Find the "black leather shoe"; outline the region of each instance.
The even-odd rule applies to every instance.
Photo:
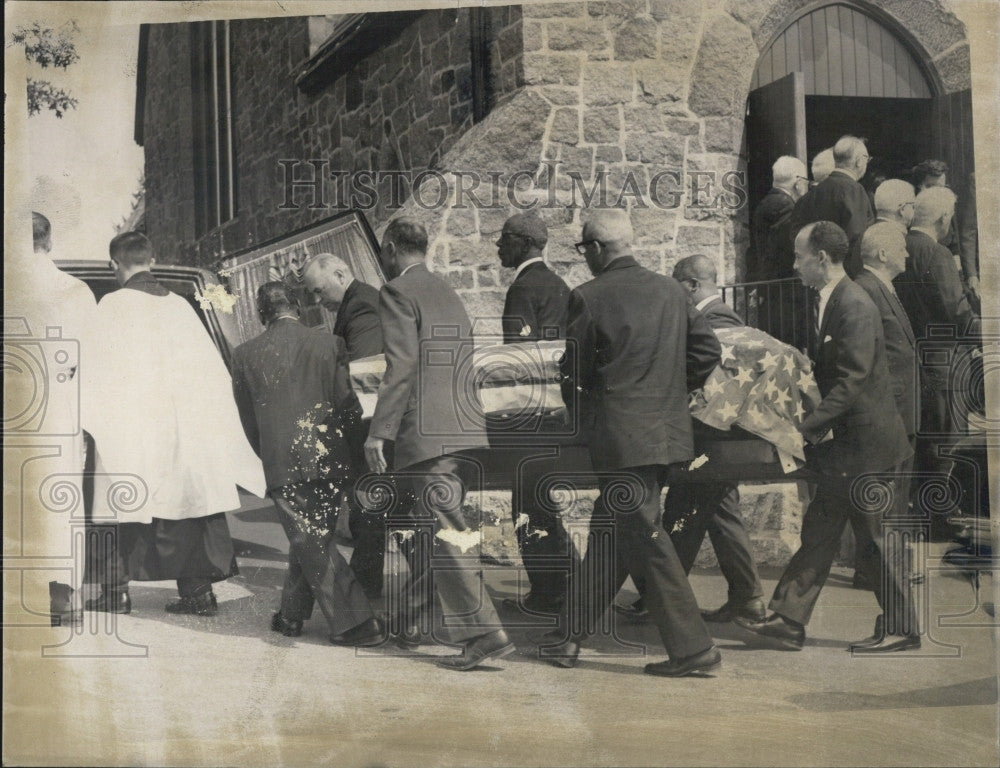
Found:
[[[556,666],[564,668],[572,668],[577,665],[580,651],[580,642],[572,639],[566,639],[561,632],[549,632],[538,640],[538,654],[540,658]]]
[[[336,645],[359,647],[369,647],[378,645],[385,641],[387,635],[385,625],[380,619],[372,617],[340,634],[330,636],[330,642]]]
[[[423,639],[423,635],[418,625],[413,624],[405,627],[400,631],[394,635],[396,642],[405,649],[410,650],[414,650],[419,647]]]
[[[697,654],[676,660],[672,659],[663,662],[647,664],[644,669],[645,673],[658,676],[677,677],[695,674],[705,674],[716,671],[721,667],[722,663],[721,655],[717,647],[713,646],[706,650]]]
[[[209,591],[200,595],[183,597],[165,605],[165,611],[172,614],[183,615],[195,615],[205,617],[217,616],[218,610],[217,599],[213,592]]]
[[[442,657],[435,662],[443,668],[461,671],[471,670],[487,659],[504,657],[514,652],[516,648],[510,640],[504,630],[500,629],[474,638],[466,643],[462,653],[457,655]]]
[[[270,626],[271,630],[279,633],[287,637],[297,637],[301,635],[303,627],[303,620],[289,620],[285,619],[280,611],[273,614]]]
[[[81,610],[73,607],[73,598],[74,590],[69,585],[50,580],[49,584],[50,604],[50,623],[52,627],[67,626],[81,623],[83,618]]]
[[[804,644],[805,636],[804,626],[787,620],[779,614],[773,614],[763,621],[752,621],[738,615],[734,618],[734,622],[740,626],[760,636],[775,639],[781,648],[787,650],[801,650]]]
[[[760,622],[766,619],[766,611],[763,601],[759,598],[754,598],[741,604],[735,604],[729,601],[714,611],[703,611],[701,615],[704,621],[715,623],[727,623],[733,621],[738,614],[751,621]]]
[[[649,610],[645,607],[643,598],[639,597],[636,601],[628,605],[623,605],[615,604],[614,609],[618,614],[632,621],[643,621],[649,617]]]
[[[89,611],[117,613],[120,614],[130,614],[132,606],[128,591],[127,591],[107,592],[102,592],[98,598],[94,599],[88,599],[85,603],[85,609]]]
[[[877,644],[884,638],[884,615],[880,614],[876,617],[873,634],[872,635],[849,645],[848,650],[853,650],[859,647]]]
[[[871,644],[852,646],[851,651],[855,654],[871,654],[886,653],[916,649],[921,648],[921,641],[919,635],[886,635],[879,641]]]

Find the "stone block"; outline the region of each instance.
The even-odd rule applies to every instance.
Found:
[[[655,133],[662,132],[664,128],[664,121],[659,111],[655,106],[647,104],[640,104],[636,105],[627,105],[624,110],[625,127],[629,131]]]
[[[583,82],[583,94],[585,102],[592,105],[607,105],[630,102],[633,97],[633,74],[631,65],[626,63],[612,62],[587,62],[584,67]]]
[[[727,14],[716,14],[706,20],[704,33],[691,77],[688,105],[697,114],[703,116],[726,116],[741,114],[758,56],[758,49],[748,28]]]
[[[475,212],[470,208],[451,208],[447,214],[446,232],[450,235],[461,237],[467,236],[473,234],[477,231],[475,216]]]
[[[704,148],[706,152],[723,152],[728,153],[739,152],[742,142],[744,127],[744,121],[731,117],[705,119]]]
[[[559,175],[564,178],[571,173],[578,174],[583,180],[590,179],[593,169],[593,149],[588,147],[568,147],[563,147],[560,158]]]
[[[603,24],[587,21],[575,22],[549,21],[546,26],[548,48],[553,51],[592,51],[605,49],[609,43]]]
[[[571,145],[576,145],[579,141],[580,129],[579,125],[580,119],[578,110],[574,108],[558,108],[555,112],[552,125],[548,136],[549,140]]]
[[[582,65],[581,59],[577,55],[558,54],[524,53],[524,74],[526,85],[538,85],[559,84],[571,86],[579,85]]]
[[[524,20],[522,30],[523,51],[530,52],[541,50],[544,42],[542,21]]]
[[[642,132],[627,132],[626,137],[625,157],[631,161],[638,161],[666,167],[680,169],[684,159],[685,145],[684,137],[651,134]]]
[[[673,134],[683,136],[697,136],[700,132],[700,121],[677,117],[669,116],[663,120],[666,131]]]
[[[687,75],[676,67],[662,61],[643,60],[635,62],[635,69],[638,95],[641,100],[650,103],[659,103],[679,101],[683,100],[687,84]]]
[[[585,4],[581,2],[562,2],[560,3],[528,3],[521,6],[524,18],[534,18],[545,19],[550,18],[583,17],[585,13]]]
[[[595,162],[599,164],[604,163],[619,163],[624,159],[624,155],[620,147],[616,145],[602,145],[595,147]]]
[[[452,288],[456,290],[473,288],[475,284],[474,275],[473,271],[469,269],[461,269],[459,270],[450,270],[444,274],[445,279]]]
[[[460,267],[479,267],[489,258],[487,254],[488,248],[483,244],[468,240],[452,240],[448,243],[448,265],[451,270]]]
[[[621,128],[621,118],[617,106],[589,108],[584,111],[583,118],[583,131],[584,141],[591,143],[609,143],[618,141]]]
[[[631,18],[624,24],[616,30],[614,37],[614,48],[615,58],[620,61],[629,61],[646,58],[656,58],[657,52],[659,35],[656,23],[649,16],[640,16]]]
[[[522,168],[536,167],[541,148],[542,133],[547,122],[551,107],[541,96],[529,90],[516,93],[502,108],[493,110],[484,120],[462,135],[449,153],[450,161],[456,169],[474,168],[484,172],[488,170],[509,171]]]
[[[496,288],[500,286],[499,268],[491,266],[480,266],[476,273],[477,285],[480,288]]]
[[[560,106],[569,105],[574,105],[579,103],[579,89],[556,86],[544,86],[539,89],[539,93],[550,102],[554,105]]]
[[[627,19],[646,11],[646,0],[603,0],[588,2],[587,7],[588,13],[593,17],[610,17],[614,19]]]
[[[511,60],[519,55],[525,50],[522,32],[522,27],[519,25],[511,25],[500,32],[497,41],[500,54],[504,62]]]
[[[630,215],[633,229],[637,242],[644,243],[657,243],[663,245],[667,245],[673,242],[673,237],[676,224],[676,214],[671,211],[667,211],[654,207],[648,208],[633,208]]]
[[[716,226],[696,226],[682,225],[677,228],[676,246],[673,251],[679,258],[697,253],[703,253],[711,258],[716,258],[721,241],[721,228]]]
[[[970,88],[971,84],[971,66],[969,49],[968,45],[962,45],[934,63],[941,78],[945,91],[949,93]]]

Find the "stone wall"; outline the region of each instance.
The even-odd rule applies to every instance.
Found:
[[[470,40],[470,10],[427,11],[375,54],[362,59],[315,93],[304,93],[293,81],[310,54],[307,17],[231,21],[235,148],[237,172],[237,217],[216,230],[196,239],[193,204],[193,160],[191,126],[190,26],[185,24],[154,25],[150,31],[145,123],[146,174],[148,194],[147,230],[162,261],[214,266],[224,255],[283,234],[331,215],[338,209],[331,183],[319,201],[309,192],[286,201],[285,172],[279,160],[323,160],[322,171],[420,171],[432,167],[473,124],[473,91]],[[486,10],[488,96],[495,104],[523,84],[520,12],[516,6]],[[369,218],[376,225],[387,219],[388,188],[384,184]],[[314,165],[296,170],[296,178],[312,178]]]

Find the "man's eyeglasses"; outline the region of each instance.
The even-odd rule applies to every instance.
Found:
[[[574,244],[574,247],[580,255],[585,255],[588,246],[594,243],[602,244],[600,240],[594,239],[586,240]]]

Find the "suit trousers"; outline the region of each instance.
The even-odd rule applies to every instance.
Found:
[[[394,529],[409,528],[414,532],[402,548],[410,570],[409,580],[402,593],[400,610],[410,624],[426,606],[440,606],[440,616],[434,618],[433,626],[443,626],[451,643],[462,643],[503,627],[483,584],[477,550],[470,539],[463,541],[463,534],[473,536],[464,519],[462,505],[475,463],[452,455],[443,455],[403,468],[395,478],[401,501],[396,515],[387,518],[387,526]]]
[[[863,573],[874,587],[876,599],[884,614],[887,628],[894,630],[916,627],[903,568],[905,558],[903,548],[894,546],[890,525],[883,529],[883,513],[865,512],[855,506],[851,498],[851,483],[848,479],[820,480],[813,499],[803,516],[800,547],[790,561],[779,581],[769,605],[770,609],[786,618],[804,625],[808,623],[817,600],[841,545],[841,536],[850,519],[857,518],[856,534],[860,536],[859,545],[873,554],[862,561]],[[895,517],[898,513],[900,496],[895,490],[899,478],[892,480],[893,501],[885,517]]]
[[[676,483],[670,486],[664,503],[663,526],[669,534],[686,573],[690,572],[707,531],[717,556],[719,566],[728,583],[728,602],[736,604],[763,597],[763,588],[751,552],[751,545],[747,531],[739,512],[740,495],[737,487],[713,483]]]
[[[579,640],[593,633],[628,575],[645,584],[644,599],[670,658],[682,658],[703,652],[714,644],[702,619],[682,563],[669,536],[665,535],[660,523],[660,496],[667,468],[659,464],[623,469],[612,475],[599,475],[600,496],[591,519],[586,555],[571,575],[568,601],[563,613],[568,620],[570,636]]]
[[[512,517],[522,562],[530,584],[530,591],[533,596],[562,603],[565,598],[569,573],[576,555],[563,526],[560,516],[545,494],[545,480],[547,476],[558,475],[561,464],[559,457],[534,458],[520,465],[512,483]],[[527,524],[518,525],[521,515],[527,516]]]
[[[352,570],[333,542],[333,525],[343,492],[329,489],[328,481],[312,481],[283,486],[271,493],[277,512],[290,544],[289,565],[282,594],[281,614],[287,621],[298,621],[311,617],[314,601],[318,603],[332,634],[341,634],[374,616],[370,604]]]

